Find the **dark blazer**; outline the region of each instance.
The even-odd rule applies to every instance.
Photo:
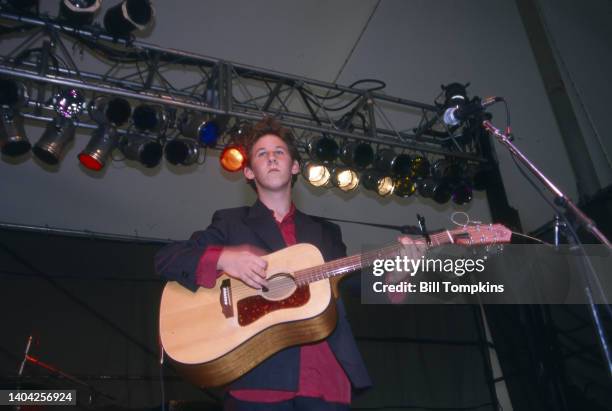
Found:
[[[249,244],[271,252],[284,248],[285,244],[271,211],[258,200],[252,207],[243,207],[221,210],[214,213],[212,222],[206,230],[194,232],[189,240],[170,244],[161,249],[155,256],[155,267],[157,272],[171,280],[177,281],[192,291],[196,291],[195,272],[200,258],[208,245],[238,245]],[[267,389],[297,391],[299,380],[299,347],[291,347],[277,353],[231,384],[229,389]],[[327,340],[333,352],[349,378],[354,388],[359,389],[369,387],[371,382],[346,318],[346,313],[341,300],[337,301],[338,320],[336,328]],[[340,227],[323,219],[316,219],[296,210],[295,216],[296,238],[298,243],[309,243],[315,245],[321,252],[325,261],[336,259],[346,255],[346,247],[342,241]]]

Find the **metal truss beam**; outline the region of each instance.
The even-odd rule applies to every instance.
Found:
[[[293,128],[299,144],[303,150],[313,136],[324,134],[343,140],[357,140],[419,152],[480,162],[485,161],[476,143],[458,144],[453,133],[446,129],[450,137],[440,138],[428,132],[429,128],[439,123],[440,106],[385,95],[376,90],[344,86],[235,63],[174,49],[168,49],[142,42],[113,38],[96,26],[80,29],[64,25],[52,19],[19,15],[4,11],[0,4],[0,20],[4,26],[0,37],[10,36],[24,40],[13,51],[2,50],[0,57],[0,75],[17,78],[37,87],[36,114],[23,113],[28,117],[44,119],[39,110],[51,109],[45,103],[54,87],[76,88],[85,92],[87,96],[105,94],[163,106],[168,111],[191,111],[230,116],[236,120],[257,120],[267,115],[278,117],[287,126]],[[417,124],[407,132],[394,127],[389,118],[399,119],[414,118]],[[78,52],[93,61],[105,63],[81,67],[71,55]],[[82,114],[78,124],[85,126],[88,121]],[[176,124],[170,124],[170,130],[176,129]]]

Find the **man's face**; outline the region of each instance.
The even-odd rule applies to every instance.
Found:
[[[267,134],[258,139],[252,148],[250,155],[250,165],[244,168],[244,174],[247,179],[254,180],[258,190],[278,191],[291,186],[292,175],[299,173],[299,165],[297,161],[292,159],[286,144],[282,139],[275,135]]]

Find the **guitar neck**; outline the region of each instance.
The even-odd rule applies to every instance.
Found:
[[[296,283],[301,284],[305,284],[353,272],[373,265],[375,260],[382,259],[391,259],[399,256],[404,246],[399,243],[400,242],[378,249],[330,261],[324,264],[295,272]],[[435,247],[453,242],[453,236],[447,231],[430,235],[431,243],[428,247]]]
[[[405,246],[398,242],[379,249],[334,260],[318,266],[294,272],[296,283],[302,285],[356,271],[373,265],[375,260],[384,259],[392,259],[399,255]],[[467,226],[453,230],[446,230],[435,234],[431,234],[428,248],[436,247],[447,244],[470,245],[483,245],[509,242],[512,232],[502,225],[496,224],[494,225],[479,225]]]

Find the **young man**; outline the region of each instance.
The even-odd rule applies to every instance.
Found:
[[[292,183],[300,170],[298,153],[291,136],[276,120],[266,118],[253,126],[245,135],[248,163],[244,170],[245,178],[256,187],[258,199],[252,206],[221,210],[214,213],[211,224],[206,230],[194,232],[190,240],[165,246],[156,256],[156,271],[194,291],[198,286],[212,287],[222,271],[254,288],[266,287],[266,262],[260,256],[297,243],[310,243],[316,245],[327,262],[347,255],[338,226],[324,220],[312,218],[296,209],[291,198]],[[349,408],[352,388],[361,389],[371,386],[371,382],[346,319],[342,302],[337,300],[338,322],[332,334],[324,341],[280,351],[231,384],[225,404],[226,410],[341,410]]]

